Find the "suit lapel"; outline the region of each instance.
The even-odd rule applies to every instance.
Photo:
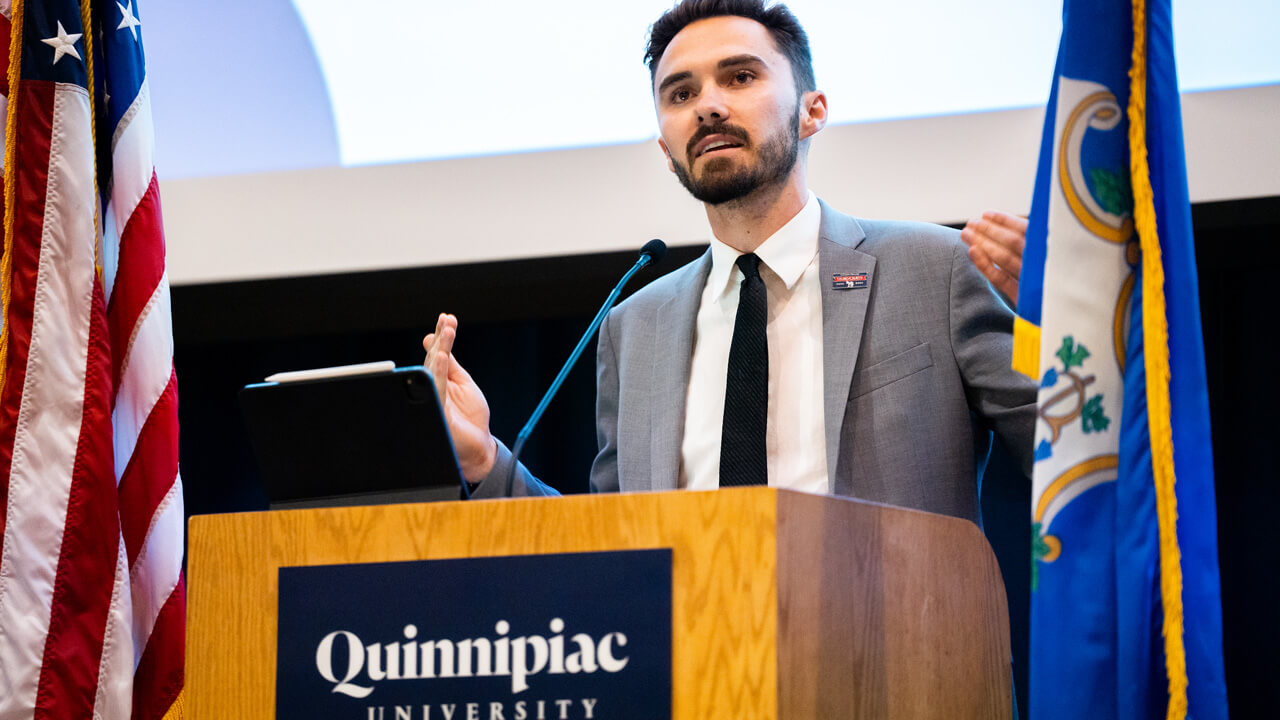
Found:
[[[670,344],[659,343],[653,353],[652,393],[647,401],[651,410],[651,490],[675,490],[677,486],[696,319],[701,297],[711,265],[710,249],[690,271],[682,275],[670,298],[654,313],[652,338],[670,338]]]
[[[866,236],[854,218],[833,211],[823,203],[819,240],[819,263],[822,303],[824,402],[824,418],[828,477],[834,478],[837,468],[842,425],[847,405],[851,381],[859,353],[865,316],[875,280],[875,257],[854,249]],[[864,273],[866,277],[866,286],[840,290],[834,287],[834,275],[855,275]]]

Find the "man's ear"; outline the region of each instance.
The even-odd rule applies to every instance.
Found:
[[[668,171],[675,172],[674,163],[669,150],[665,142],[660,137],[657,141],[667,160]]]
[[[800,117],[800,139],[806,139],[814,135],[824,127],[827,121],[827,99],[824,92],[814,90],[806,93],[802,96],[799,109]]]

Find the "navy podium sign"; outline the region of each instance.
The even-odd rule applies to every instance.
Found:
[[[671,717],[672,558],[668,549],[279,568],[276,716],[278,720],[575,720],[653,720]]]

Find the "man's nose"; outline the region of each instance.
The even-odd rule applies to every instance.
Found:
[[[696,107],[699,123],[712,124],[722,122],[728,119],[729,114],[724,95],[719,87],[714,85],[705,89],[699,94],[698,103]]]

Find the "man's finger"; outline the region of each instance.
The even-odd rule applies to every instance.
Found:
[[[1025,246],[1025,222],[1020,218],[988,210],[981,218],[971,219],[961,233],[962,240],[971,247],[982,247],[988,259],[1017,279],[1021,271],[1021,259]]]
[[[999,242],[1006,245],[1019,245],[1023,243],[1025,238],[1025,232],[1018,229],[983,218],[970,220],[965,229],[971,230],[974,236]]]
[[[985,250],[986,245],[976,245],[969,249],[969,256],[974,264],[997,290],[1016,308],[1019,284],[1017,277],[995,264]]]
[[[986,277],[991,280],[992,274],[998,271],[990,257],[981,244],[975,244],[970,246],[967,252],[970,259],[973,263],[982,273]]]
[[[437,334],[434,351],[450,355],[456,337],[456,330],[452,327],[446,324],[444,328]]]
[[[1011,286],[1015,294],[1016,292],[1018,278],[1007,270],[999,266],[988,253],[986,245],[977,245],[969,249],[968,254],[971,260],[993,286],[1011,297],[1015,297],[1008,291]]]
[[[448,386],[448,376],[449,358],[447,354],[437,352],[428,356],[428,368],[434,383],[439,401],[443,407],[446,401]]]
[[[1014,277],[1020,277],[1021,267],[1021,243],[1013,247],[1008,244],[988,239],[979,245],[987,255],[991,261]]]
[[[1028,220],[1022,217],[998,211],[985,211],[982,215],[983,219],[1015,231],[1021,234],[1025,234],[1028,226]]]
[[[437,318],[437,322],[433,331],[425,336],[423,342],[424,350],[430,353],[434,351],[433,344],[437,341],[440,336],[442,331],[448,323],[448,315],[444,313],[440,313]],[[429,358],[423,362],[429,365],[430,361]]]
[[[980,234],[985,239],[1010,249],[1019,250],[1025,245],[1025,234],[1014,229],[992,223],[988,221],[980,221]]]
[[[442,313],[437,317],[436,330],[425,337],[423,343],[426,354],[424,365],[432,377],[440,400],[443,404],[447,396],[449,377],[451,370],[451,355],[453,343],[456,336],[456,318]]]

